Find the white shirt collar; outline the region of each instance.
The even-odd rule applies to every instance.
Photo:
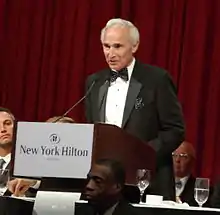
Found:
[[[4,160],[8,165],[10,163],[11,159],[11,153],[10,153],[4,157],[1,157],[0,155],[0,159],[4,159]]]
[[[133,71],[136,60],[134,57],[130,65],[127,67],[129,80],[129,82]]]
[[[186,176],[182,178],[175,178],[175,179],[176,184],[179,180],[180,181],[182,186],[181,187],[175,186],[176,194],[176,196],[180,196],[183,191],[188,180],[189,176]]]
[[[189,175],[182,178],[175,178],[175,182],[181,181],[183,187],[185,187],[186,182],[187,183],[189,176]]]

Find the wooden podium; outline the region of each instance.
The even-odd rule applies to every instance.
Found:
[[[111,158],[120,161],[124,166],[126,170],[126,183],[131,184],[135,184],[136,170],[141,168],[145,168],[151,170],[151,175],[154,175],[156,162],[156,156],[155,152],[152,147],[150,147],[147,143],[142,141],[138,138],[128,133],[124,130],[118,127],[113,125],[105,124],[97,123],[99,124],[95,124],[94,130],[93,145],[92,162],[98,159],[103,158]]]
[[[151,170],[151,176],[153,176],[155,171],[155,161],[156,157],[155,152],[148,144],[135,137],[124,130],[118,127],[113,125],[98,123],[94,125],[92,159],[93,164],[95,160],[103,158],[111,158],[117,160],[121,162],[125,168],[126,172],[126,184],[136,184],[136,173],[137,169],[141,168],[145,168]],[[59,191],[73,191],[77,192],[81,190],[85,187],[86,179],[62,178],[50,178],[42,178],[41,190],[52,191],[56,190]],[[78,126],[85,126],[82,124],[78,124]]]

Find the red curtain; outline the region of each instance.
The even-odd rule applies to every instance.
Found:
[[[46,120],[49,116],[60,115],[84,94],[84,85],[86,77],[90,74],[106,66],[100,43],[100,30],[110,18],[119,17],[130,20],[139,28],[141,36],[141,44],[136,57],[144,62],[166,68],[170,73],[178,88],[178,95],[183,107],[187,131],[186,139],[195,145],[198,159],[196,169],[196,175],[209,177],[213,179],[220,174],[220,159],[217,155],[220,151],[220,134],[220,115],[218,109],[220,105],[220,62],[218,58],[220,54],[220,29],[218,21],[220,20],[220,0],[113,0],[109,1],[99,0],[9,0],[0,0],[0,104],[11,109],[19,120]],[[69,114],[80,122],[84,120],[83,103],[81,104]]]

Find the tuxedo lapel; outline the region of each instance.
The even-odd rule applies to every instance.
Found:
[[[108,81],[105,81],[102,85],[99,90],[98,104],[99,112],[99,118],[100,120],[98,121],[102,122],[105,122],[105,112],[106,100],[108,88],[109,84],[108,86]]]
[[[10,171],[11,167],[11,160],[8,165],[7,165],[5,169],[9,169]]]
[[[137,97],[142,87],[142,83],[138,81],[138,79],[137,77],[139,72],[141,72],[142,71],[138,71],[138,66],[137,62],[136,62],[131,78],[128,90],[126,101],[125,105],[123,118],[122,123],[122,128],[124,127],[134,107],[136,100]]]
[[[95,87],[93,91],[92,92],[92,97],[91,101],[93,101],[93,113],[94,117],[93,121],[96,122],[104,122],[105,118],[105,108],[106,98],[108,87],[109,73],[109,69],[106,69],[100,74],[94,87]]]

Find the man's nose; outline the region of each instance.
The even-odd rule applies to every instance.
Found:
[[[110,57],[114,57],[115,56],[115,52],[113,47],[110,47],[109,51],[109,55]]]
[[[6,129],[4,125],[2,124],[0,124],[0,131],[1,133],[5,133],[6,131]]]
[[[180,157],[178,156],[175,157],[175,162],[178,163],[180,162]]]
[[[90,191],[94,189],[94,184],[92,180],[89,180],[86,186],[86,190],[90,190]]]

